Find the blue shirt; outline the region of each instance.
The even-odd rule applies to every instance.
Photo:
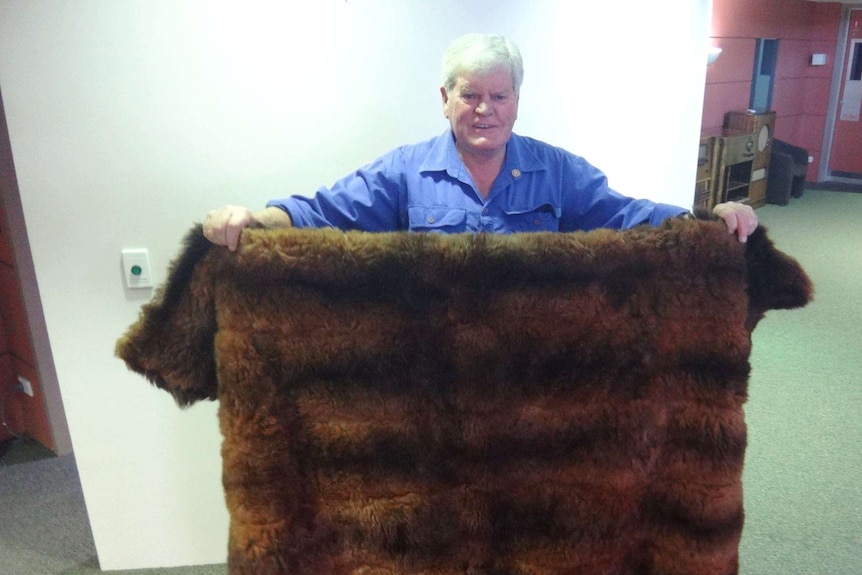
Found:
[[[379,232],[404,230],[449,233],[466,232],[587,231],[598,228],[626,229],[644,223],[656,225],[665,219],[686,212],[684,208],[625,197],[608,187],[606,175],[579,156],[534,139],[513,134],[508,142],[503,166],[486,199],[478,192],[456,149],[453,134],[448,129],[444,134],[420,143],[399,147],[338,181],[330,188],[320,188],[313,198],[294,196],[269,202],[266,206],[277,206],[289,213],[295,227],[328,227]]]

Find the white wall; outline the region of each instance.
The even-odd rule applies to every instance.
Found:
[[[184,412],[113,357],[113,346],[151,293],[124,290],[119,263],[121,248],[148,247],[156,281],[161,281],[184,233],[210,209],[228,202],[260,207],[268,198],[294,192],[308,193],[396,145],[435,136],[445,128],[437,92],[439,59],[448,40],[468,31],[501,31],[520,43],[527,68],[517,131],[579,152],[609,173],[612,186],[627,194],[687,206],[691,204],[705,71],[703,54],[710,0],[668,0],[657,13],[638,0],[582,3],[543,0],[403,2],[399,0],[315,0],[284,2],[251,2],[79,0],[0,1],[0,77],[25,219],[56,367],[99,556],[104,570],[224,562],[228,519],[222,498],[216,404],[198,405]]]

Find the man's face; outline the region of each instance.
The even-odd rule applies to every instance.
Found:
[[[456,144],[461,154],[491,156],[504,153],[506,144],[509,140],[518,111],[518,97],[514,90],[511,74],[506,70],[498,70],[485,75],[470,74],[459,76],[453,89],[447,94],[445,88],[441,88],[444,116],[449,119],[456,140]]]

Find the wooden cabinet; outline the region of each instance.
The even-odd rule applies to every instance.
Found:
[[[721,203],[731,201],[746,203],[750,203],[751,180],[753,165],[753,153],[754,141],[752,135],[741,135],[739,136],[728,136],[716,138],[715,156],[716,160],[716,184],[714,198],[715,203]]]
[[[750,155],[750,169],[748,186],[745,197],[734,201],[743,201],[756,208],[765,204],[767,179],[772,147],[773,134],[775,122],[775,112],[768,112],[756,113],[744,111],[742,112],[729,112],[725,114],[723,134],[726,138],[747,138],[744,145],[751,149],[746,150]]]
[[[714,206],[714,155],[716,138],[708,136],[702,136],[700,141],[693,207],[696,210],[700,209],[702,210],[711,211]]]
[[[753,113],[746,112],[728,112],[725,116],[722,136],[701,137],[693,207],[710,211],[716,204],[731,201],[749,204],[756,209],[766,203],[766,185],[771,154],[775,116],[775,112]]]

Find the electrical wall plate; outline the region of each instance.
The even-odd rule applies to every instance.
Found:
[[[122,263],[126,285],[129,289],[146,288],[150,288],[153,286],[150,263],[147,249],[125,249],[121,251],[122,257]]]

